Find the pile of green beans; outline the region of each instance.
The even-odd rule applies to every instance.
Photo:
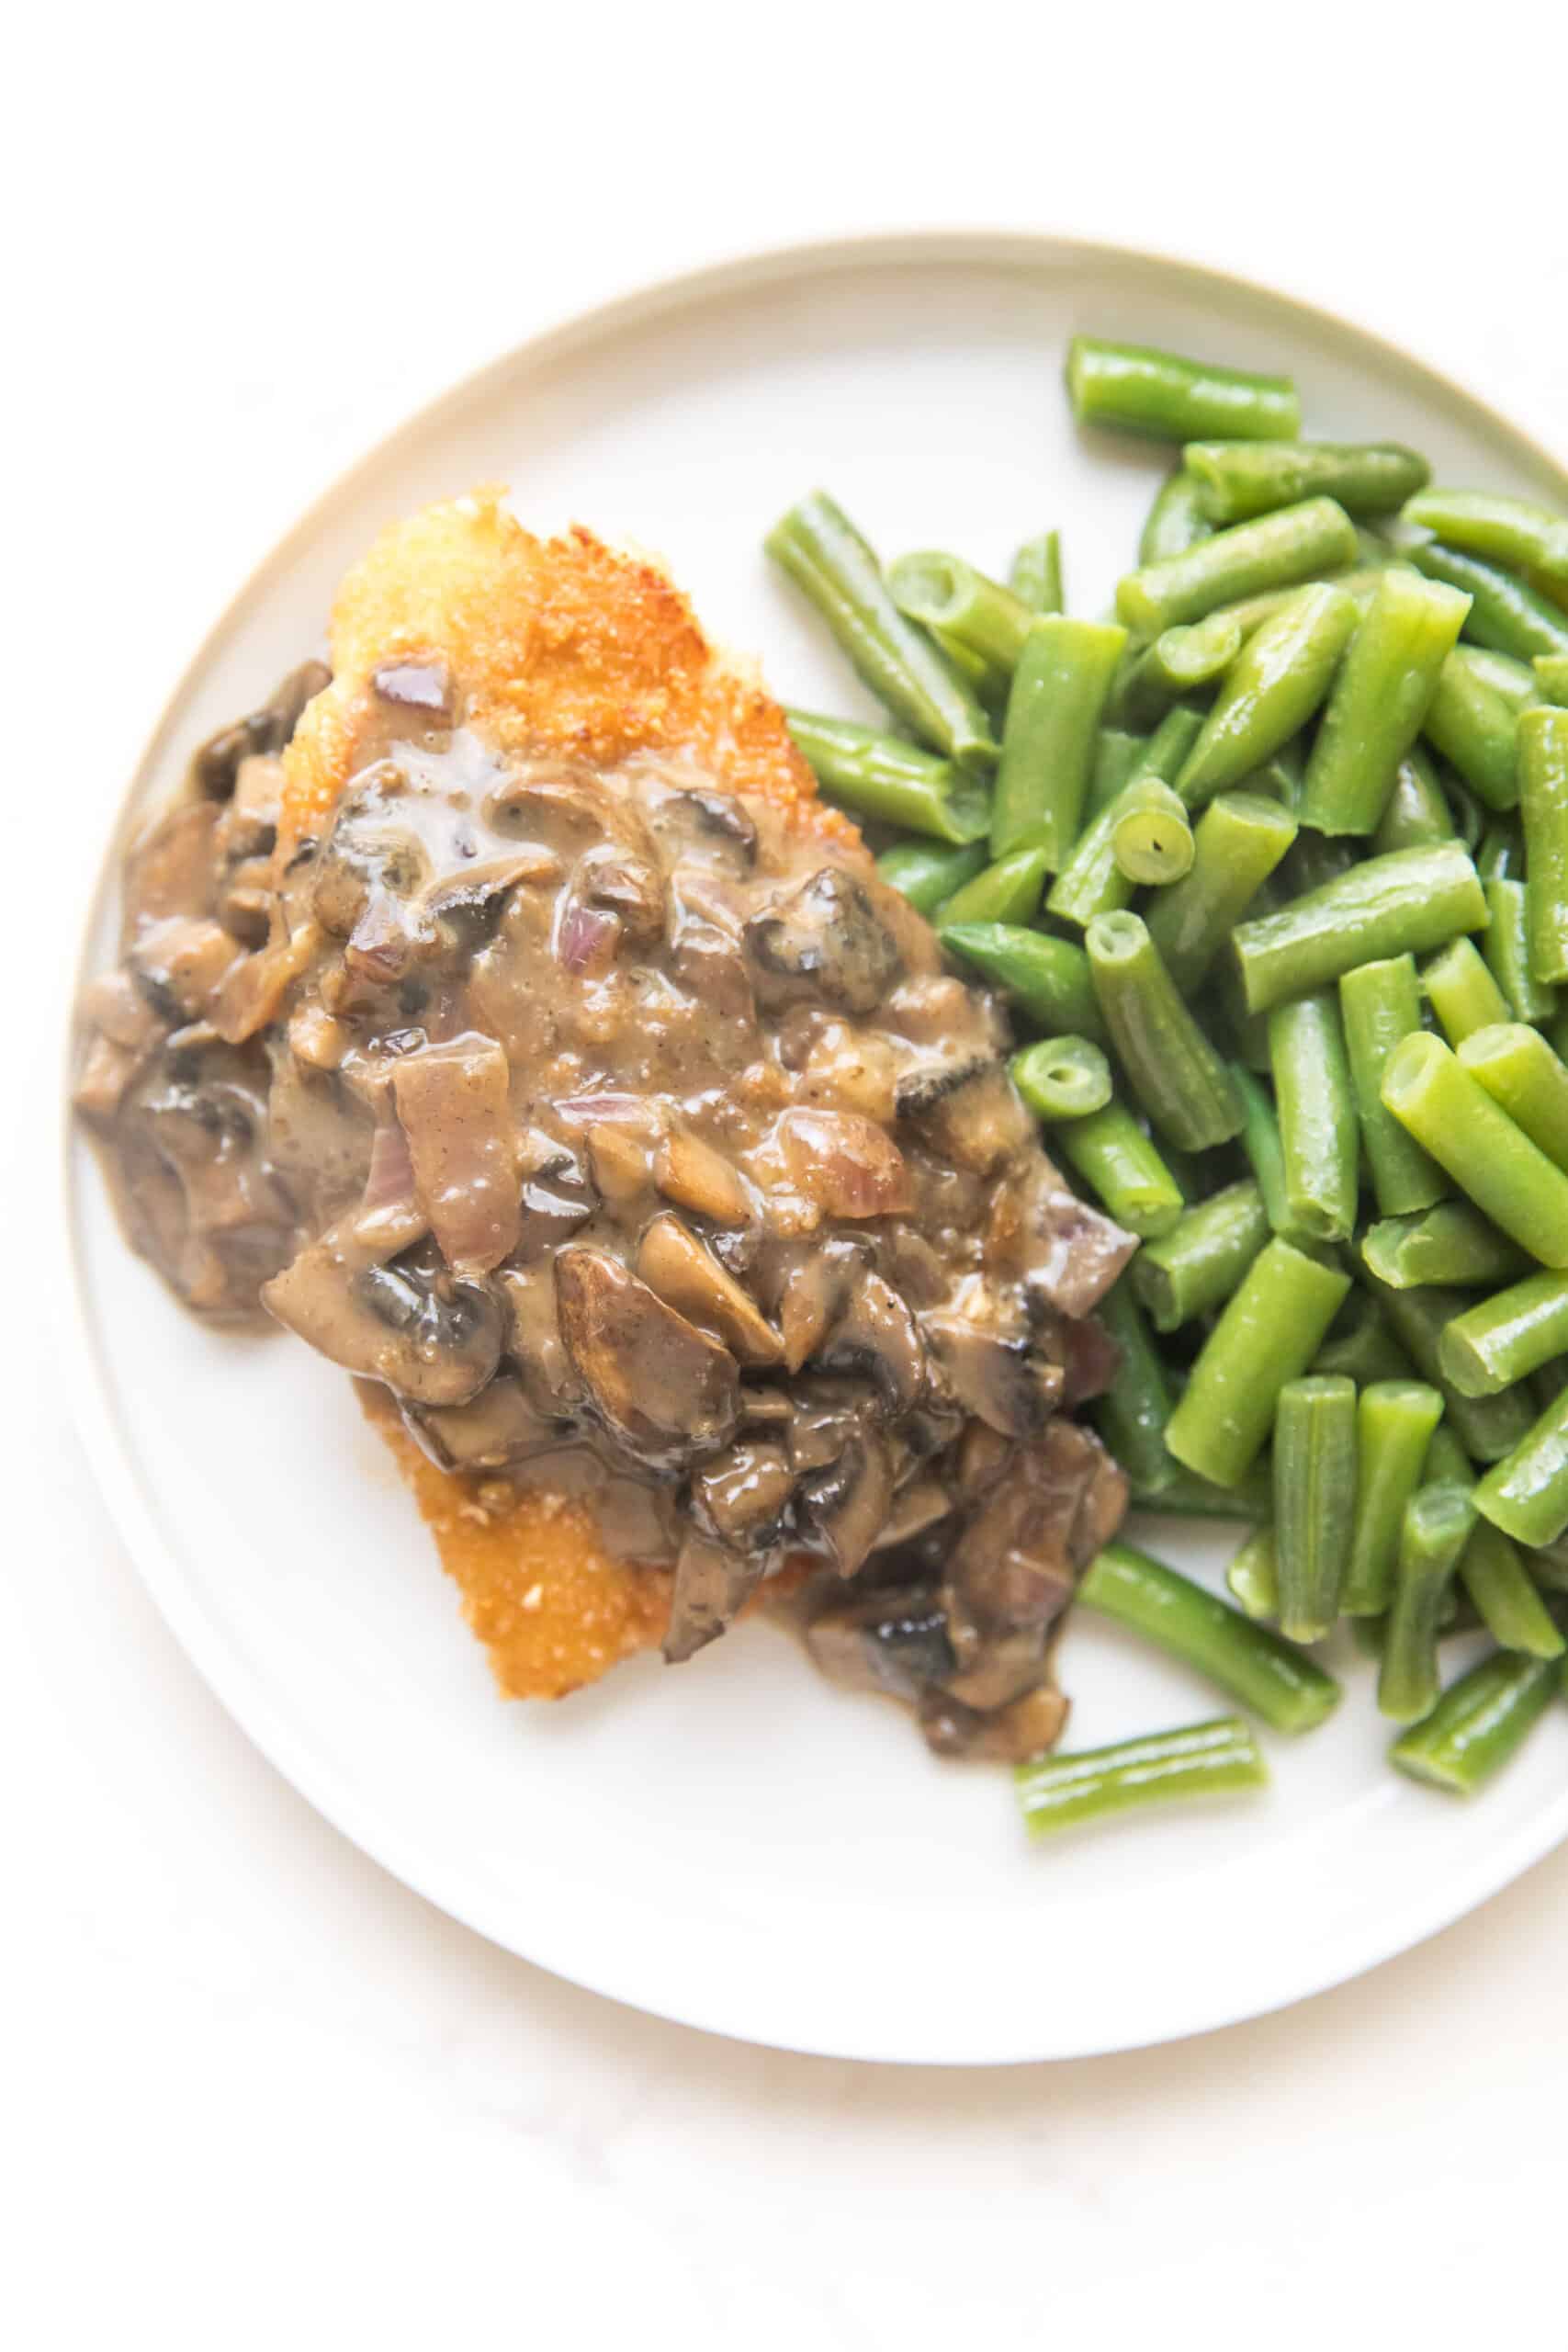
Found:
[[[889,715],[886,728],[794,709],[787,722],[823,793],[870,828],[880,876],[931,922],[954,965],[998,992],[1022,1032],[1012,1075],[1069,1182],[1139,1238],[1140,1250],[1099,1312],[1119,1356],[1109,1391],[1089,1408],[1142,1510],[1243,1523],[1224,1599],[1129,1543],[1108,1544],[1081,1579],[1081,1605],[1165,1652],[1274,1732],[1304,1733],[1327,1719],[1340,1690],[1309,1649],[1348,1625],[1373,1657],[1397,1769],[1433,1788],[1470,1795],[1510,1758],[1562,1682],[1568,1608],[1568,515],[1517,497],[1446,487],[1404,446],[1306,440],[1289,379],[1079,335],[1066,364],[1074,418],[1172,450],[1109,618],[1068,611],[1059,534],[1043,529],[986,569],[963,553],[922,548],[886,563],[826,492],[814,492],[779,521],[765,544]],[[1229,1716],[1018,1767],[1019,1802],[1036,1834],[1170,1796],[1256,1787],[1265,1767],[1245,1723]],[[1478,1625],[1494,1647],[1444,1690],[1443,1645]]]

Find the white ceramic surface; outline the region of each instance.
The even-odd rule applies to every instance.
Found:
[[[502,1707],[405,1496],[338,1375],[289,1345],[202,1332],[121,1248],[90,1162],[73,1144],[66,1193],[86,1440],[124,1533],[158,1601],[201,1670],[264,1750],[319,1808],[404,1881],[500,1942],[587,1985],[691,2023],[791,2048],[922,2062],[999,2061],[1125,2048],[1231,2021],[1341,1980],[1460,1916],[1568,1830],[1568,1725],[1554,1718],[1483,1805],[1451,1807],[1389,1774],[1365,1672],[1349,1660],[1348,1702],[1333,1727],[1300,1747],[1269,1741],[1275,1785],[1260,1804],[1143,1823],[1031,1852],[1016,1827],[1004,1776],[932,1764],[901,1714],[827,1687],[776,1632],[750,1626],[676,1674],[643,1663],[555,1711]],[[169,788],[190,746],[317,641],[333,581],[381,522],[422,500],[500,478],[536,527],[576,520],[662,553],[716,639],[758,650],[782,695],[848,710],[870,707],[758,551],[765,526],[807,483],[830,483],[879,545],[956,544],[996,569],[1025,531],[1063,526],[1074,606],[1095,610],[1128,558],[1159,454],[1074,435],[1058,383],[1065,338],[1082,326],[1294,372],[1312,431],[1412,439],[1447,477],[1564,495],[1551,464],[1465,396],[1365,335],[1276,297],[1195,269],[1053,240],[966,235],[868,242],[765,257],[652,291],[533,342],[403,430],[309,514],[238,599],[192,664],[134,780],[132,808]],[[1204,1687],[1086,1622],[1063,1652],[1077,1745],[1215,1710]],[[1170,1556],[1213,1572],[1224,1552],[1173,1530]],[[103,960],[111,910],[101,899],[86,956]]]

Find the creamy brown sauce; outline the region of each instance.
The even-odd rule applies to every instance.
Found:
[[[1051,1743],[1064,1710],[1049,1677],[1050,1648],[1079,1569],[1122,1513],[1121,1476],[1065,1409],[1103,1384],[1111,1359],[1090,1314],[1133,1243],[1067,1191],[1006,1075],[1007,1028],[995,1001],[947,970],[933,934],[854,846],[824,842],[765,800],[726,793],[694,761],[641,752],[609,768],[505,756],[464,719],[462,686],[439,662],[406,659],[378,672],[345,792],[322,831],[277,853],[278,753],[317,675],[304,672],[194,762],[190,791],[127,860],[123,962],[86,993],[81,1107],[100,1136],[129,1237],[197,1310],[242,1317],[262,1307],[333,1361],[388,1389],[430,1461],[470,1482],[481,1514],[530,1489],[589,1502],[607,1549],[675,1575],[665,1654],[684,1657],[724,1627],[787,1559],[812,1555],[828,1574],[807,1639],[828,1671],[916,1702],[933,1746],[1014,1754]]]

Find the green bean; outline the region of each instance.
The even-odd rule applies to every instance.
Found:
[[[1535,1272],[1467,1308],[1446,1328],[1440,1341],[1440,1363],[1454,1387],[1470,1396],[1492,1396],[1551,1364],[1568,1345],[1568,1273]]]
[[[1568,1170],[1568,1069],[1538,1030],[1524,1023],[1506,1022],[1477,1031],[1465,1040],[1459,1057],[1465,1070],[1479,1082],[1538,1148],[1561,1168]]]
[[[1443,1398],[1434,1386],[1406,1379],[1380,1380],[1362,1389],[1357,1403],[1357,1471],[1354,1521],[1344,1581],[1342,1607],[1351,1616],[1381,1616],[1392,1599],[1404,1510],[1421,1482],[1429,1444],[1442,1417]]]
[[[1529,1262],[1518,1250],[1467,1203],[1446,1201],[1416,1215],[1392,1217],[1371,1225],[1362,1239],[1362,1253],[1369,1269],[1395,1290],[1443,1284],[1461,1290],[1508,1280],[1523,1272]]]
[[[1496,879],[1522,880],[1524,863],[1522,831],[1516,819],[1507,815],[1495,815],[1487,824],[1478,845],[1472,852],[1478,870],[1484,886]]]
[[[1134,806],[1145,786],[1165,790],[1158,778],[1134,774],[1111,801],[1086,824],[1045,897],[1048,913],[1061,922],[1073,922],[1086,931],[1095,917],[1125,908],[1134,895],[1134,883],[1116,862],[1115,830],[1123,813]]]
[[[1111,1101],[1112,1089],[1109,1065],[1100,1046],[1086,1039],[1070,1035],[1040,1041],[1013,1056],[1010,1066],[1013,1080],[1028,1106],[1043,1123],[1077,1119],[1101,1109]]]
[[[1107,725],[1100,729],[1090,783],[1083,814],[1084,825],[1090,823],[1119,793],[1145,751],[1145,739],[1140,735]]]
[[[1467,594],[1472,601],[1463,634],[1472,642],[1526,662],[1540,655],[1568,655],[1568,621],[1559,608],[1512,574],[1433,541],[1410,548],[1409,559],[1424,575]]]
[[[1044,849],[1049,871],[1058,872],[1077,836],[1096,755],[1102,711],[1127,636],[1122,628],[1046,616],[1032,619],[1017,662],[1007,709],[1000,763],[994,793],[991,843],[998,857],[1021,847]]]
[[[1390,1759],[1407,1775],[1454,1795],[1472,1796],[1507,1763],[1549,1705],[1559,1679],[1559,1669],[1545,1661],[1500,1651],[1483,1660],[1443,1692],[1429,1713],[1393,1744]]]
[[[1378,1707],[1385,1716],[1402,1723],[1414,1723],[1427,1714],[1438,1696],[1437,1645],[1440,1616],[1458,1563],[1472,1528],[1475,1506],[1469,1488],[1457,1483],[1435,1482],[1420,1487],[1407,1504],[1403,1517],[1393,1600],[1378,1682]]]
[[[997,922],[953,922],[944,919],[938,931],[941,943],[1003,990],[1038,1026],[1056,1035],[1081,1034],[1100,1044],[1106,1040],[1086,954],[1075,944],[1024,927]]]
[[[1371,843],[1375,855],[1453,839],[1454,821],[1427,752],[1416,743],[1399,764],[1393,787]]]
[[[927,835],[950,844],[964,845],[985,838],[990,824],[989,799],[962,771],[911,744],[855,723],[792,709],[785,712],[791,736],[829,797],[862,816]]]
[[[1140,536],[1138,562],[1145,567],[1181,553],[1213,536],[1213,529],[1200,512],[1198,484],[1179,465],[1166,480],[1153,502]]]
[[[1212,615],[1201,622],[1164,630],[1149,644],[1130,646],[1111,696],[1110,710],[1114,719],[1131,726],[1154,727],[1174,701],[1210,688],[1235,658],[1243,643],[1240,627],[1225,615]]]
[[[1401,1040],[1420,1028],[1420,1003],[1414,960],[1408,954],[1361,965],[1339,980],[1340,1008],[1363,1146],[1379,1209],[1385,1217],[1427,1208],[1441,1198],[1448,1186],[1439,1170],[1382,1102],[1381,1087],[1385,1066]]]
[[[1246,1180],[1224,1188],[1186,1212],[1168,1234],[1142,1248],[1129,1272],[1134,1289],[1157,1331],[1168,1332],[1226,1301],[1268,1239],[1270,1227],[1258,1184]]]
[[[1483,928],[1487,919],[1484,894],[1469,855],[1457,842],[1442,842],[1371,858],[1270,914],[1243,922],[1233,935],[1248,1011],[1264,1012],[1286,999],[1325,986],[1363,963],[1436,949],[1459,933]]]
[[[1376,831],[1393,787],[1399,766],[1416,741],[1469,607],[1468,600],[1455,591],[1396,567],[1386,571],[1345,653],[1330,691],[1306,772],[1299,811],[1303,823],[1330,834],[1371,835]]]
[[[1238,1484],[1268,1438],[1280,1389],[1306,1372],[1348,1289],[1348,1277],[1275,1237],[1254,1261],[1223,1312],[1195,1362],[1188,1385],[1167,1429],[1167,1446],[1179,1462],[1221,1487]]]
[[[1494,1225],[1547,1267],[1568,1268],[1568,1177],[1523,1131],[1448,1046],[1427,1032],[1407,1037],[1395,1050],[1383,1073],[1382,1100]]]
[[[1224,531],[1184,552],[1125,575],[1117,588],[1117,617],[1148,637],[1174,625],[1198,620],[1223,605],[1274,589],[1297,585],[1354,562],[1358,549],[1354,527],[1345,511],[1330,499],[1313,499]]]
[[[1217,526],[1243,521],[1314,495],[1330,495],[1353,514],[1393,513],[1429,480],[1429,467],[1417,454],[1401,446],[1256,440],[1190,443],[1183,452],[1183,463],[1198,481],[1201,510]]]
[[[1518,724],[1520,804],[1526,850],[1526,880],[1531,971],[1537,980],[1550,984],[1568,979],[1568,708],[1540,707],[1525,712]]]
[[[1280,1626],[1290,1640],[1310,1642],[1324,1638],[1335,1622],[1354,1518],[1357,1467],[1356,1390],[1348,1378],[1318,1375],[1288,1381],[1279,1394],[1273,1445],[1274,1524]]]
[[[1547,702],[1558,707],[1568,707],[1568,650],[1547,654],[1538,654],[1532,663],[1538,695]]]
[[[1322,701],[1358,622],[1355,603],[1332,585],[1316,584],[1302,588],[1281,610],[1255,631],[1225,674],[1217,699],[1177,781],[1182,797],[1193,806],[1248,776],[1295,736]]]
[[[1206,807],[1193,831],[1193,860],[1188,875],[1158,895],[1146,914],[1149,930],[1179,992],[1190,997],[1203,979],[1235,926],[1291,846],[1297,831],[1294,818],[1276,804],[1247,793],[1219,795]]]
[[[1455,939],[1422,969],[1420,978],[1426,994],[1450,1043],[1457,1048],[1472,1032],[1508,1021],[1510,1010],[1483,958],[1469,938]]]
[[[1405,522],[1428,531],[1450,548],[1518,570],[1538,571],[1553,580],[1568,582],[1568,522],[1537,503],[1498,494],[1461,490],[1427,489],[1409,500],[1403,510]]]
[[[1436,1285],[1397,1292],[1381,1282],[1367,1269],[1363,1276],[1419,1376],[1442,1392],[1446,1415],[1466,1453],[1478,1462],[1494,1462],[1508,1454],[1530,1428],[1534,1409],[1526,1389],[1516,1385],[1484,1396],[1469,1396],[1450,1379],[1443,1362],[1441,1345],[1445,1330],[1472,1303],[1466,1294]]]
[[[1165,1447],[1165,1430],[1175,1403],[1168,1374],[1129,1284],[1123,1280],[1115,1283],[1097,1308],[1099,1321],[1116,1344],[1119,1361],[1109,1387],[1089,1408],[1101,1439],[1126,1474],[1134,1492],[1165,1509],[1162,1490],[1169,1487],[1178,1468]]]
[[[1507,1004],[1510,1017],[1523,1023],[1546,1023],[1558,1010],[1557,989],[1536,978],[1529,962],[1529,894],[1526,883],[1509,875],[1497,875],[1484,882],[1490,921],[1483,941],[1486,960]]]
[[[1191,869],[1194,856],[1193,832],[1184,806],[1168,786],[1153,776],[1130,786],[1113,807],[1111,843],[1116,868],[1133,883],[1159,888],[1178,882]]]
[[[1097,1555],[1077,1587],[1077,1602],[1127,1627],[1201,1673],[1280,1732],[1301,1734],[1320,1724],[1339,1702],[1339,1686],[1310,1659],[1188,1577],[1130,1545],[1113,1542]]]
[[[1256,1524],[1266,1518],[1271,1505],[1271,1483],[1269,1462],[1265,1456],[1235,1488],[1220,1488],[1171,1461],[1168,1482],[1157,1493],[1146,1494],[1132,1481],[1135,1510],[1166,1517],[1210,1519],[1228,1522]]]
[[[1047,852],[1039,846],[1021,848],[998,859],[964,885],[938,909],[936,920],[941,930],[955,925],[986,924],[1028,925],[1038,912],[1048,865]]]
[[[987,717],[974,693],[926,636],[900,613],[888,593],[874,552],[826,492],[813,492],[788,511],[766,537],[766,549],[817,607],[865,684],[925,742],[967,767],[990,767],[998,752]]]
[[[986,867],[989,853],[984,841],[955,848],[936,848],[925,842],[898,842],[877,858],[877,867],[882,878],[928,917]]]
[[[1528,1549],[1553,1543],[1568,1529],[1568,1389],[1565,1385],[1547,1407],[1512,1453],[1491,1466],[1475,1489],[1476,1507],[1491,1522]]]
[[[1142,919],[1128,912],[1098,915],[1088,928],[1086,944],[1102,1019],[1134,1091],[1158,1134],[1181,1149],[1203,1150],[1240,1132],[1243,1114],[1228,1069],[1179,995]]]
[[[1542,1657],[1562,1657],[1564,1643],[1512,1542],[1486,1520],[1477,1516],[1459,1561],[1459,1577],[1483,1625],[1504,1647]],[[1473,1486],[1474,1471],[1451,1431],[1441,1426],[1433,1432],[1427,1457],[1427,1478]]]
[[[1158,1238],[1175,1224],[1185,1205],[1184,1195],[1156,1146],[1122,1103],[1114,1100],[1101,1110],[1067,1123],[1054,1134],[1053,1144],[1078,1177],[1089,1186],[1114,1221],[1142,1238]]]
[[[923,550],[896,559],[886,573],[887,588],[895,603],[907,616],[968,650],[987,665],[1011,675],[1035,613],[1020,597],[960,558],[937,550]]]
[[[1272,1098],[1247,1069],[1234,1061],[1231,1067],[1232,1080],[1242,1109],[1243,1122],[1240,1137],[1242,1148],[1260,1193],[1272,1233],[1292,1238],[1294,1230],[1286,1196],[1283,1152]]]
[[[1299,402],[1293,383],[1288,378],[1252,373],[1177,356],[1158,349],[1077,335],[1069,344],[1066,373],[1071,409],[1077,423],[1110,425],[1147,437],[1180,443],[1206,438],[1290,439],[1299,431]]]
[[[1298,831],[1297,840],[1282,869],[1280,886],[1283,900],[1305,895],[1344,878],[1355,866],[1358,861],[1357,848],[1344,838],[1331,837],[1315,831]]]
[[[1336,1326],[1314,1359],[1310,1369],[1316,1374],[1343,1374],[1353,1379],[1359,1388],[1378,1382],[1415,1380],[1414,1367],[1388,1327],[1375,1300],[1360,1290],[1351,1293]]]
[[[1066,610],[1060,535],[1055,528],[1026,541],[1018,548],[1010,570],[1009,586],[1013,595],[1036,614],[1059,614]]]
[[[1450,770],[1443,775],[1443,788],[1452,817],[1455,834],[1472,854],[1475,854],[1493,819],[1493,812],[1486,811],[1457,774]]]
[[[1292,1229],[1317,1242],[1348,1239],[1355,1224],[1359,1134],[1346,1046],[1335,994],[1325,990],[1277,1006],[1269,1016],[1269,1052],[1283,1158],[1285,1198]]]
[[[1248,794],[1272,801],[1293,815],[1298,804],[1304,773],[1305,758],[1301,738],[1283,746],[1244,780],[1243,787]]]
[[[1277,1549],[1272,1523],[1258,1526],[1244,1542],[1225,1569],[1226,1584],[1235,1600],[1248,1617],[1255,1621],[1274,1619],[1279,1611]]]
[[[1519,714],[1534,692],[1533,673],[1498,655],[1473,647],[1457,646],[1447,656],[1422,727],[1428,741],[1451,762],[1465,783],[1490,809],[1507,810],[1518,801]]]
[[[1052,1754],[1014,1767],[1015,1788],[1028,1833],[1036,1838],[1131,1808],[1179,1798],[1200,1798],[1265,1785],[1269,1775],[1252,1735],[1239,1717],[1229,1717],[1142,1736],[1075,1755]]]

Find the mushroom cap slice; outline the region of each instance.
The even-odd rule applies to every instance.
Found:
[[[445,1278],[441,1291],[405,1267],[367,1262],[340,1226],[306,1249],[263,1287],[262,1302],[275,1317],[334,1363],[355,1374],[378,1380],[414,1404],[449,1408],[468,1403],[492,1378],[500,1360],[502,1337],[502,1309],[487,1284],[457,1277]]]
[[[674,1467],[726,1442],[735,1429],[739,1410],[739,1373],[734,1355],[664,1303],[649,1285],[604,1251],[576,1245],[560,1250],[556,1260],[556,1296],[561,1337],[594,1412],[621,1444],[650,1463]]]
[[[637,1257],[637,1273],[666,1303],[728,1344],[742,1364],[754,1367],[776,1365],[783,1356],[783,1342],[744,1289],[672,1213],[655,1216],[643,1236]]]

